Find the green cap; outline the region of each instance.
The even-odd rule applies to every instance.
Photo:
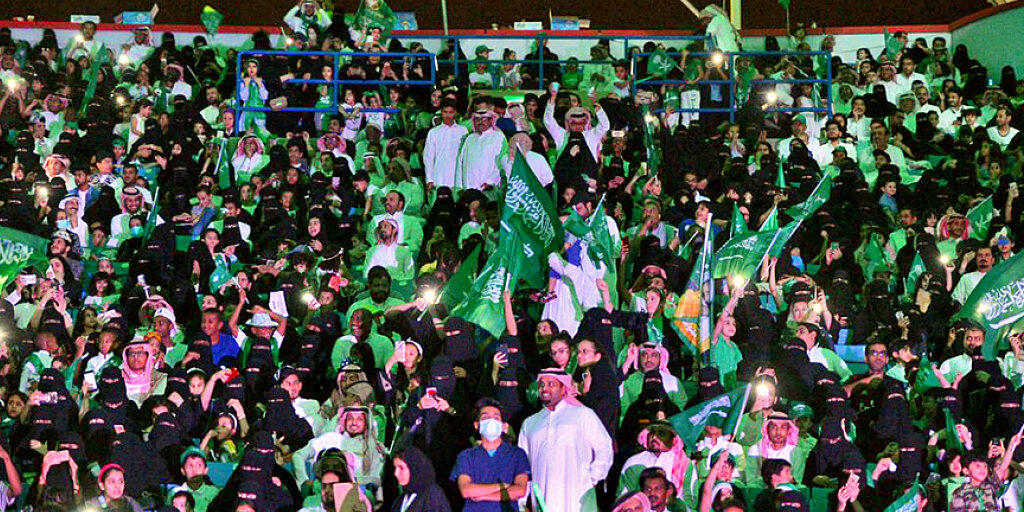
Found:
[[[485,45],[480,45],[476,47],[474,52],[476,55],[480,55],[482,53],[486,52],[493,51],[493,49],[488,47]]]
[[[795,419],[805,417],[813,417],[813,411],[811,407],[804,403],[796,402],[790,408],[790,416]]]
[[[199,447],[191,446],[182,452],[180,459],[180,464],[184,464],[187,459],[194,456],[202,458],[204,462],[208,460],[207,459],[205,454]]]
[[[800,114],[795,116],[794,116],[791,121],[792,122],[799,122],[805,125],[807,124],[806,118],[804,115]]]

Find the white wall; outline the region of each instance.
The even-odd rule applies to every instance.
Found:
[[[1014,66],[1020,80],[1024,66],[1024,53],[1018,37],[1024,28],[1024,9],[1015,7],[980,19],[957,29],[953,33],[956,44],[965,44],[971,57],[978,60],[987,69],[990,78],[998,82],[1002,67],[1006,65]]]

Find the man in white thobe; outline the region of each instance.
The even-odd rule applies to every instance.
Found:
[[[597,415],[577,400],[575,388],[569,375],[559,369],[542,370],[538,378],[540,400],[545,408],[524,421],[519,438],[519,447],[525,451],[530,461],[533,478],[549,510],[563,512],[597,511],[595,485],[606,477],[613,460],[612,441]]]
[[[597,126],[591,126],[590,112],[580,107],[571,108],[565,115],[565,127],[560,126],[555,119],[555,99],[557,95],[557,89],[553,88],[550,91],[551,95],[544,112],[543,120],[545,127],[551,135],[553,141],[560,155],[566,144],[570,132],[581,132],[595,162],[601,162],[601,144],[604,137],[611,125],[607,115],[598,101],[593,103],[597,120]]]
[[[502,166],[506,181],[511,174],[515,159],[515,152],[522,152],[528,166],[542,186],[546,187],[553,182],[553,173],[549,164],[546,158],[540,154],[532,151],[532,140],[526,132],[518,132],[511,137],[508,154],[502,161]]]
[[[442,102],[441,111],[441,124],[431,129],[428,133],[423,152],[423,161],[427,188],[446,187],[450,188],[456,186],[456,162],[462,138],[468,134],[467,128],[455,122],[457,113],[454,102],[447,100]]]
[[[507,142],[503,133],[494,126],[498,117],[490,105],[481,104],[474,112],[472,116],[473,132],[463,137],[456,161],[455,186],[460,189],[474,189],[488,192],[501,184],[501,172],[499,168],[499,160],[505,157],[507,150]]]

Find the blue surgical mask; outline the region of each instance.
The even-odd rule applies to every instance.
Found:
[[[803,260],[801,256],[795,255],[791,255],[791,264],[802,272],[804,272],[806,268]]]
[[[502,435],[503,425],[500,420],[492,418],[488,418],[480,421],[479,424],[479,432],[483,438],[489,441],[493,441],[497,439]]]
[[[132,226],[129,231],[132,237],[136,237],[141,236],[143,229],[141,226]]]
[[[70,220],[64,219],[60,220],[58,220],[56,224],[57,229],[62,230],[69,230],[71,229],[71,225]]]

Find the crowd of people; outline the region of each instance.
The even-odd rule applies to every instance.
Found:
[[[310,0],[301,0],[285,17],[285,49],[410,53],[405,57],[347,57],[336,72],[332,56],[251,55],[235,75],[238,50],[272,50],[271,37],[259,31],[244,48],[212,47],[202,35],[184,46],[166,31],[156,45],[148,28],[136,28],[122,46],[103,44],[91,22],[65,42],[46,29],[38,41],[20,41],[0,27],[0,229],[45,240],[41,264],[25,266],[5,244],[0,268],[0,509],[168,511],[583,511],[648,512],[1021,510],[1024,358],[1019,330],[1003,337],[956,315],[988,272],[998,273],[1024,232],[1020,202],[1024,84],[1009,66],[995,80],[964,48],[893,33],[856,52],[856,62],[802,54],[722,59],[741,48],[739,37],[717,6],[700,11],[706,42],[636,47],[639,66],[611,59],[608,41],[598,41],[584,56],[555,55],[540,38],[527,56],[479,45],[468,61],[455,40],[443,43],[434,87],[399,83],[431,77],[426,50],[390,36],[394,15],[382,0],[366,0],[348,20]],[[566,227],[551,254],[530,255],[543,282],[499,285],[501,311],[481,321],[471,294],[453,303],[457,281],[471,282],[508,240],[509,177],[524,163]],[[747,279],[719,278],[689,286],[713,251],[736,236],[782,226],[799,226]],[[799,27],[783,42],[767,37],[766,49],[838,51],[832,36],[810,37]],[[799,208],[828,179],[833,185],[825,205],[798,220]],[[376,81],[338,86],[290,80],[332,79]],[[699,108],[733,105],[736,117]],[[694,313],[683,306],[716,290]]]

